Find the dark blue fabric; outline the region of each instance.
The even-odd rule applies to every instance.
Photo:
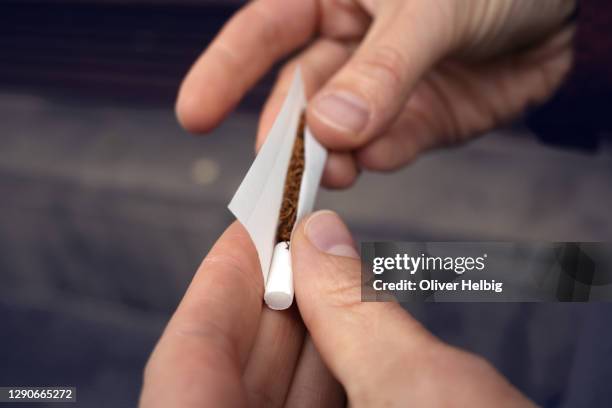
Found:
[[[588,305],[588,311],[584,316],[584,320],[574,354],[567,357],[572,359],[572,368],[568,379],[566,395],[563,405],[565,407],[610,407],[612,400],[612,305],[603,303]]]

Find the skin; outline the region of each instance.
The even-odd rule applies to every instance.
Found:
[[[219,239],[198,270],[186,294],[164,332],[146,367],[140,407],[279,407],[335,407],[348,405],[353,407],[396,406],[438,407],[442,406],[499,407],[534,406],[483,359],[445,344],[431,334],[394,302],[361,302],[360,264],[350,234],[338,216],[329,211],[320,211],[297,226],[292,239],[292,252],[297,308],[279,312],[262,307],[262,277],[256,252],[246,232],[239,223],[233,223]],[[312,240],[313,231],[328,242],[326,250]]]
[[[276,62],[294,53],[281,72],[261,116],[256,145],[260,147],[282,103],[296,64],[301,66],[308,96],[307,125],[330,152],[323,181],[328,187],[350,187],[361,170],[391,171],[406,165],[429,149],[463,142],[521,114],[529,106],[545,101],[554,93],[571,67],[574,26],[565,23],[576,4],[570,0],[358,0],[255,0],[244,7],[227,24],[190,70],[180,89],[176,109],[180,123],[193,133],[205,133],[218,125],[248,91]],[[297,308],[277,313],[262,306],[263,284],[257,254],[245,230],[236,222],[227,229],[203,262],[146,366],[140,407],[263,406],[406,406],[533,406],[483,359],[452,347],[435,338],[395,303],[361,303],[360,266],[347,229],[334,213],[324,212],[313,215],[298,226],[291,241]],[[343,125],[342,116],[326,114],[323,102],[331,95],[350,95],[367,114],[360,128]],[[329,237],[343,238],[341,243],[320,246]],[[318,241],[311,235],[318,229]]]
[[[239,223],[235,222],[223,234],[202,263],[178,308],[168,324],[145,369],[144,382],[140,403],[140,407],[205,407],[281,406],[287,399],[295,399],[295,406],[338,406],[344,399],[342,390],[322,363],[295,309],[279,312],[263,307],[263,280],[256,251],[247,233]]]
[[[232,18],[193,66],[185,78],[177,99],[176,112],[181,124],[192,133],[204,133],[217,126],[247,92],[275,63],[292,53],[298,52],[284,67],[261,115],[257,145],[261,144],[280,107],[296,64],[301,66],[310,100],[307,112],[307,122],[314,135],[331,151],[323,181],[328,187],[348,187],[354,182],[360,170],[391,171],[403,167],[428,149],[460,143],[514,118],[530,106],[547,100],[559,86],[571,66],[574,26],[565,23],[575,8],[574,0],[383,0],[257,0],[248,4]],[[325,97],[338,94],[355,96],[368,107],[367,124],[358,131],[349,130],[322,113],[321,104]]]

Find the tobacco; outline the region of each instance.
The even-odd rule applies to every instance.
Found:
[[[305,119],[304,114],[301,115],[296,137],[292,151],[292,154],[286,176],[283,196],[279,218],[279,223],[277,229],[277,242],[289,241],[296,219],[300,188],[304,169],[304,137]]]

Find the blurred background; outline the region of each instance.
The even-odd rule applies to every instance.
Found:
[[[234,114],[209,136],[193,138],[179,128],[172,109],[181,78],[221,25],[243,2],[194,0],[119,0],[39,1],[22,0],[0,2],[0,321],[0,385],[77,385],[79,407],[135,407],[145,361],[200,262],[221,232],[233,219],[226,206],[252,161],[258,112],[273,81],[273,72],[252,91]],[[359,240],[507,240],[594,241],[612,238],[612,150],[605,143],[593,154],[541,145],[520,123],[459,148],[430,154],[405,170],[392,174],[366,174],[348,191],[322,191],[318,206],[336,210],[345,218]],[[483,355],[542,406],[566,404],[580,338],[580,326],[589,315],[591,305],[469,305],[407,305],[428,327],[445,340]]]

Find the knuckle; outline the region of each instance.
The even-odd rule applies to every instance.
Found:
[[[186,344],[190,343],[197,344],[198,356],[198,360],[204,365],[211,367],[224,367],[233,362],[239,360],[239,354],[238,345],[215,323],[210,318],[196,323],[178,322],[173,323],[169,330],[169,335],[182,340]],[[202,310],[193,309],[191,312],[202,314]]]
[[[400,89],[403,85],[408,64],[403,55],[396,49],[390,46],[381,46],[376,48],[370,53],[360,58],[357,62],[356,69],[361,76],[369,78],[375,86],[383,86],[389,89]]]
[[[258,279],[259,277],[257,273],[252,273],[254,271],[245,266],[244,262],[239,255],[230,253],[215,253],[213,254],[209,254],[202,262],[199,270],[204,272],[204,276],[206,276],[205,269],[212,268],[222,268],[225,275],[232,275],[233,280],[237,280],[241,282],[246,282],[248,287],[258,287],[259,283]]]
[[[351,309],[361,304],[361,281],[360,274],[355,272],[346,265],[346,260],[330,259],[326,269],[335,273],[329,273],[329,278],[325,280],[324,296],[327,300],[330,306],[345,309]]]

